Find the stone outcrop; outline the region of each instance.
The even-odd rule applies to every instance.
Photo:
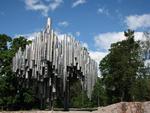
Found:
[[[150,113],[150,102],[122,102],[108,106],[104,107],[100,107],[97,109],[99,110],[94,113]]]

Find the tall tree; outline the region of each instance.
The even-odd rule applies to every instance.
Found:
[[[12,84],[13,84],[13,81],[14,77],[12,76],[11,65],[12,60],[12,56],[11,52],[12,53],[9,47],[12,41],[12,39],[8,36],[4,34],[0,34],[0,105],[5,106],[3,105],[7,106],[11,103],[14,103],[14,98],[13,100],[15,90]]]
[[[105,106],[107,103],[107,97],[104,85],[102,79],[98,77],[97,80],[97,81],[94,87],[92,94],[92,100],[91,98],[92,102],[92,104],[94,107],[97,106],[95,107],[100,106]]]
[[[31,42],[29,41],[23,37],[20,37],[12,39],[12,38],[4,34],[0,34],[0,106],[3,106],[5,108],[9,108],[15,105],[17,101],[15,97],[17,96],[17,88],[18,86],[17,79],[12,71],[12,59],[16,52],[18,51],[19,47],[20,47],[24,48],[22,50],[25,48],[26,44],[28,44]],[[27,95],[23,95],[29,97],[29,95],[28,95],[24,92]],[[23,97],[25,98],[27,97]]]
[[[112,44],[110,50],[109,54],[100,62],[100,68],[105,85],[108,98],[108,103],[112,103],[122,101],[129,101],[133,100],[133,98],[131,92],[133,84],[136,80],[137,77],[140,76],[139,71],[140,68],[143,67],[143,63],[140,52],[141,50],[139,43],[140,42],[135,41],[134,38],[134,31],[129,30],[126,32],[124,32],[125,37],[126,35],[126,40]]]

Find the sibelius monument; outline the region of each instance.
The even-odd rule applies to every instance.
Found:
[[[74,80],[80,80],[82,86],[82,90],[86,91],[87,93],[88,98],[91,98],[91,94],[97,77],[97,65],[95,61],[91,59],[87,50],[84,46],[83,48],[82,45],[72,37],[70,36],[64,35],[63,38],[59,38],[54,31],[51,26],[51,19],[49,18],[48,17],[47,24],[44,30],[38,33],[34,39],[33,39],[31,44],[27,45],[24,51],[22,51],[20,47],[13,60],[13,71],[19,80],[20,84],[24,86],[25,87],[32,87],[32,88],[36,94],[37,98],[40,100],[41,108],[42,108],[46,105],[48,105],[50,109],[52,108],[54,99],[59,98],[63,101],[65,111],[69,109],[69,90],[70,84],[74,78]]]

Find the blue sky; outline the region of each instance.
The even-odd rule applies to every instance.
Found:
[[[30,35],[34,35],[31,33],[37,32],[44,28],[47,18],[48,17],[52,18],[53,24],[53,29],[61,34],[65,33],[74,35],[77,40],[81,41],[84,46],[88,47],[90,54],[95,60],[99,60],[103,57],[108,53],[108,49],[111,43],[124,39],[123,35],[123,31],[127,30],[129,28],[134,29],[137,33],[136,32],[137,37],[141,37],[141,32],[145,31],[149,31],[150,25],[150,0],[0,0],[0,33],[4,33],[13,37],[19,35],[23,35],[27,34]]]

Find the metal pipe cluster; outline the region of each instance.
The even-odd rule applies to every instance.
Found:
[[[52,86],[52,91],[54,92],[57,90],[56,85],[57,85],[54,81],[51,75],[52,74],[61,80],[63,84],[62,88],[62,92],[66,90],[66,82],[68,77],[79,73],[79,78],[82,79],[84,88],[87,92],[88,97],[90,98],[93,87],[96,81],[97,75],[97,65],[95,61],[91,59],[88,52],[86,48],[81,45],[79,41],[77,41],[73,38],[70,36],[64,35],[63,39],[61,39],[56,35],[51,27],[51,20],[52,19],[48,18],[47,24],[45,29],[41,32],[39,32],[35,38],[36,39],[33,39],[31,44],[27,45],[26,46],[25,50],[23,52],[20,47],[13,60],[13,72],[15,72],[17,76],[17,77],[26,79],[26,80],[30,79],[34,79],[43,83],[45,78],[49,79],[48,80],[48,86]],[[74,70],[71,75],[70,69]]]

